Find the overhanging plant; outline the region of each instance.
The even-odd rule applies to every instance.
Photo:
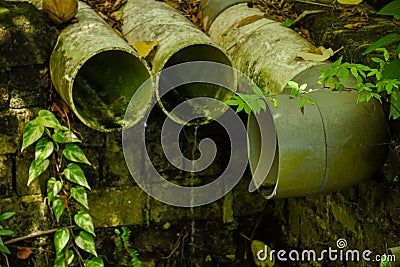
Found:
[[[55,176],[47,178],[47,203],[58,226],[58,228],[54,235],[54,242],[55,256],[54,267],[62,267],[70,265],[73,262],[78,262],[80,266],[93,267],[97,267],[104,266],[103,260],[97,255],[94,239],[95,235],[93,221],[89,212],[89,207],[87,197],[87,190],[91,190],[84,173],[79,164],[84,164],[91,165],[81,148],[77,145],[82,142],[69,128],[61,125],[53,113],[47,110],[40,110],[37,117],[29,122],[24,129],[23,136],[23,140],[21,152],[31,145],[35,145],[35,157],[30,166],[28,180],[28,186],[47,170],[51,166],[55,168]],[[83,250],[89,255],[86,259],[81,255]]]

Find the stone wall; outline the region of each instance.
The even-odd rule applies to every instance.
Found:
[[[387,247],[400,245],[399,221],[400,185],[392,180],[398,172],[398,151],[394,145],[384,170],[362,184],[340,192],[299,198],[266,201],[257,193],[247,192],[250,177],[249,170],[233,191],[220,200],[193,210],[166,205],[150,197],[136,185],[125,164],[121,144],[121,133],[99,133],[85,126],[70,113],[71,126],[83,139],[82,148],[94,167],[83,168],[93,191],[89,195],[89,203],[97,231],[97,243],[99,255],[104,255],[109,266],[117,266],[113,254],[113,227],[129,225],[133,231],[132,240],[134,246],[140,253],[145,266],[192,266],[193,261],[198,266],[253,266],[249,239],[262,240],[273,249],[311,249],[320,250],[330,246],[335,248],[337,239],[345,238],[350,249],[368,249],[377,254],[384,253]],[[0,212],[15,211],[16,215],[4,225],[15,231],[14,237],[54,228],[43,199],[45,183],[51,172],[47,171],[28,188],[27,184],[29,164],[33,157],[33,148],[20,152],[23,126],[43,108],[50,108],[51,103],[61,101],[51,86],[48,67],[49,56],[56,39],[55,30],[47,25],[38,11],[28,4],[9,4],[2,2],[0,8],[14,9],[12,13],[0,12]],[[170,165],[163,155],[158,133],[166,116],[156,108],[150,116],[147,131],[147,148],[157,169],[170,180],[182,185],[207,182],[214,179],[227,162],[225,150],[227,139],[222,129],[215,123],[199,127],[197,138],[194,137],[194,128],[186,127],[181,137],[181,147],[184,155],[190,155],[200,139],[207,137],[212,137],[219,146],[217,158],[212,167],[194,176],[176,169]],[[17,244],[38,248],[28,260],[18,260],[14,257],[10,258],[11,266],[48,266],[52,255],[52,235],[46,235],[39,238],[24,241]],[[349,263],[324,261],[315,263],[294,263],[293,266],[375,266],[376,263]],[[212,262],[204,262],[207,255],[211,256]],[[288,266],[285,262],[278,262],[276,266]],[[14,255],[17,250],[15,246],[10,247]],[[5,264],[0,256],[0,265]]]
[[[216,255],[213,262],[229,263],[234,261],[235,247],[233,231],[236,229],[234,216],[244,216],[256,213],[263,209],[265,201],[259,194],[249,194],[246,189],[251,178],[247,172],[247,182],[242,182],[235,190],[219,201],[193,210],[166,205],[150,197],[136,185],[125,163],[121,143],[121,132],[101,133],[86,127],[70,112],[71,127],[83,140],[81,146],[93,166],[82,166],[92,190],[88,195],[91,214],[98,232],[98,247],[100,255],[113,255],[113,232],[109,228],[128,224],[135,231],[132,240],[146,266],[153,266],[153,262],[170,262],[171,266],[183,266],[183,261],[190,263],[188,256],[200,258],[199,262],[204,262],[205,254]],[[53,103],[60,104],[61,100],[52,87],[48,69],[49,57],[57,37],[55,29],[47,25],[39,11],[29,4],[2,2],[0,8],[7,11],[0,13],[0,62],[6,62],[1,66],[0,78],[0,212],[13,211],[17,213],[3,225],[15,231],[13,237],[24,236],[29,234],[54,228],[49,211],[44,202],[46,180],[53,174],[51,168],[43,174],[28,187],[28,170],[34,155],[33,146],[21,153],[22,136],[24,125],[35,116],[40,109],[49,109]],[[194,183],[205,183],[216,178],[225,164],[227,155],[221,148],[214,165],[194,177],[187,173],[175,169],[166,159],[162,152],[159,135],[165,116],[160,109],[155,108],[148,123],[146,140],[148,152],[153,163],[162,174],[170,180],[181,185],[188,185]],[[46,249],[51,252],[36,252],[26,261],[15,259],[16,247],[11,244],[10,248],[14,256],[10,257],[11,266],[46,266],[50,264],[44,259],[52,257],[52,235],[46,235],[39,238],[24,241],[16,244]],[[226,139],[218,125],[208,125],[199,129],[198,138],[211,137],[222,145]],[[186,127],[181,137],[181,147],[185,155],[190,155],[197,143],[193,134],[194,128]],[[172,252],[177,241],[182,255],[161,260]],[[194,255],[190,243],[192,230],[196,236],[194,240],[197,249]],[[115,266],[111,257],[108,266]],[[0,256],[0,266],[5,263]]]

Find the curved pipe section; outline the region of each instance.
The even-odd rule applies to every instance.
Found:
[[[323,89],[307,95],[317,103],[313,105],[306,105],[303,115],[298,108],[299,99],[294,99],[287,95],[277,95],[279,108],[270,107],[276,130],[277,146],[272,168],[267,172],[259,173],[258,169],[262,168],[264,160],[261,155],[262,140],[267,140],[272,137],[267,136],[268,131],[263,131],[258,125],[253,115],[249,116],[248,124],[250,168],[253,174],[257,172],[263,177],[254,177],[255,180],[264,180],[262,184],[257,185],[266,198],[278,198],[303,196],[315,193],[337,191],[353,185],[372,175],[377,171],[386,155],[389,135],[384,114],[378,101],[372,101],[365,103],[357,103],[358,94],[356,91],[340,92]]]
[[[123,32],[129,43],[140,41],[157,41],[158,45],[153,56],[148,59],[151,61],[153,74],[160,78],[156,81],[157,85],[158,102],[163,111],[175,121],[180,123],[187,124],[182,118],[171,116],[171,111],[179,104],[189,99],[199,97],[207,97],[224,101],[232,97],[232,91],[217,85],[202,83],[193,83],[180,86],[166,93],[164,89],[168,87],[168,80],[163,74],[163,70],[175,65],[182,63],[196,61],[208,61],[215,62],[230,66],[233,65],[228,55],[205,34],[183,16],[176,10],[165,3],[151,0],[128,0],[124,12],[124,19]],[[222,74],[223,78],[232,89],[236,89],[236,79],[234,71]],[[226,112],[226,105],[223,109],[209,110],[203,113],[213,114],[213,119]],[[202,77],[200,72],[198,79],[206,80],[206,77]],[[200,123],[195,120],[193,124]]]
[[[317,105],[306,105],[303,115],[298,108],[299,100],[281,93],[288,80],[293,80],[299,83],[307,83],[311,89],[322,88],[317,82],[320,73],[319,69],[329,62],[304,61],[295,57],[298,52],[316,48],[294,31],[280,25],[276,22],[265,18],[263,13],[256,8],[250,8],[245,4],[237,4],[227,8],[215,18],[209,29],[209,34],[214,41],[226,49],[240,71],[252,78],[255,83],[266,91],[276,95],[279,105],[278,109],[269,104],[269,109],[272,113],[276,130],[277,145],[274,159],[271,169],[263,168],[265,160],[261,149],[272,149],[261,145],[272,137],[266,129],[261,129],[253,115],[249,117],[248,124],[250,169],[253,175],[253,181],[264,181],[256,185],[266,198],[277,198],[302,196],[320,192],[336,191],[355,184],[372,175],[379,167],[386,154],[389,135],[384,112],[379,102],[357,103],[358,95],[357,91],[335,92],[325,88],[306,95],[315,101]],[[222,0],[206,0],[201,5],[220,7]],[[344,85],[349,88],[353,88],[355,82],[350,80]],[[212,15],[202,14],[207,17]]]

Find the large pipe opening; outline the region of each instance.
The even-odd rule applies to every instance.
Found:
[[[236,78],[235,71],[230,68],[219,68],[216,65],[214,70],[209,69],[198,72],[194,75],[196,80],[202,80],[206,81],[215,80],[215,78],[211,78],[210,75],[218,77],[218,82],[227,86],[225,87],[220,85],[207,82],[198,82],[186,83],[168,91],[168,79],[163,75],[163,71],[161,71],[158,89],[158,93],[161,97],[158,102],[163,111],[168,114],[179,104],[191,99],[201,97],[216,99],[222,102],[232,98],[236,89]],[[182,63],[203,61],[208,62],[213,62],[223,64],[232,67],[230,59],[219,48],[206,44],[195,44],[181,49],[170,57],[162,68],[164,70],[168,68]],[[206,123],[212,118],[218,117],[226,111],[227,105],[218,105],[215,109],[207,110],[203,107],[203,118],[196,119],[188,124]],[[197,115],[196,107],[193,107],[193,113]],[[174,118],[178,120],[181,118]]]
[[[124,115],[129,102],[137,90],[150,76],[146,67],[138,58],[127,52],[115,50],[108,50],[95,55],[86,61],[78,72],[75,78],[72,91],[73,103],[79,116],[85,121],[90,124],[101,128],[105,131],[109,131],[115,129],[120,129],[124,126]],[[138,106],[137,110],[142,110],[145,112],[150,99],[137,99],[136,102]],[[125,123],[133,124],[134,122],[130,121]],[[138,120],[142,117],[137,114]]]

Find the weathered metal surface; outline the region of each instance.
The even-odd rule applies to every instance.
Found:
[[[143,117],[150,105],[154,92],[152,86],[141,91],[141,94],[134,99],[137,113],[132,115],[129,121],[124,121],[126,107],[137,89],[150,77],[150,73],[144,61],[138,55],[135,50],[131,47],[104,21],[87,5],[80,2],[77,16],[79,23],[69,25],[63,30],[58,39],[50,60],[50,69],[53,82],[58,92],[71,108],[80,120],[88,126],[100,131],[111,131],[134,125]]]

